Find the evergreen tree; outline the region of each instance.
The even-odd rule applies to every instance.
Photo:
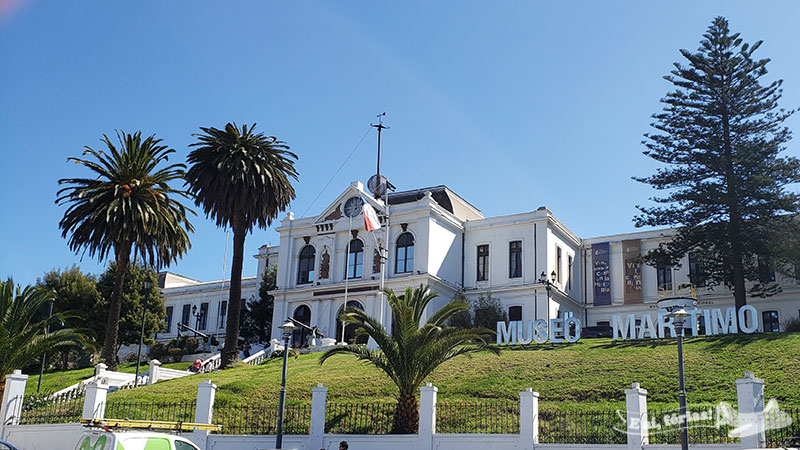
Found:
[[[115,355],[123,345],[129,345],[138,344],[141,331],[141,324],[143,308],[143,298],[148,303],[145,318],[145,325],[144,344],[149,345],[154,343],[152,336],[163,329],[165,325],[166,313],[162,295],[159,289],[157,273],[136,263],[131,263],[127,267],[122,295],[122,302],[116,351]],[[115,285],[117,266],[113,261],[104,273],[100,275],[97,283],[98,289],[102,295],[103,301],[95,305],[96,311],[92,312],[93,315],[106,316],[110,308],[112,293]],[[98,337],[102,341],[105,337],[106,327],[95,326],[95,332],[99,333]],[[151,280],[151,289],[144,293],[144,282],[147,277]]]
[[[738,33],[731,33],[726,18],[718,17],[713,20],[696,52],[680,51],[689,64],[675,63],[671,74],[663,77],[676,87],[661,100],[664,111],[653,115],[656,132],[644,135],[645,155],[665,165],[652,176],[635,179],[667,194],[652,199],[661,206],[637,208],[643,213],[634,219],[637,226],[671,226],[677,228],[674,238],[646,256],[647,263],[674,263],[691,251],[702,261],[707,282],[713,285],[723,283],[733,288],[737,310],[746,304],[745,280],[758,280],[760,262],[775,261],[775,236],[782,234],[785,240],[795,225],[791,214],[800,210],[799,196],[786,190],[786,186],[800,181],[800,162],[796,158],[779,156],[792,134],[782,123],[794,112],[779,108],[782,80],[761,84],[769,59],[755,59],[753,55],[762,43],[746,44]]]
[[[260,285],[258,297],[249,301],[243,312],[242,324],[240,333],[243,338],[251,342],[258,342],[265,343],[270,340],[272,327],[272,320],[274,305],[274,297],[268,293],[276,288],[277,268],[277,264],[271,266],[267,267],[264,274]]]

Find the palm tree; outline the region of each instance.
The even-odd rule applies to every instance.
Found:
[[[391,288],[384,291],[392,311],[394,325],[391,333],[385,329],[379,321],[357,308],[347,307],[340,318],[344,321],[358,326],[357,333],[365,334],[374,340],[381,350],[371,350],[361,345],[342,346],[326,351],[320,359],[320,365],[336,354],[353,354],[360,360],[373,365],[384,372],[396,385],[399,391],[398,400],[394,415],[392,429],[393,434],[417,433],[419,421],[419,404],[415,393],[426,378],[442,363],[457,356],[487,350],[499,355],[499,348],[488,343],[494,332],[485,328],[465,329],[445,326],[447,319],[470,307],[466,302],[458,301],[450,302],[432,314],[423,325],[422,321],[427,305],[439,294],[431,291],[429,287],[421,285],[416,289],[406,288],[404,295],[397,297]]]
[[[263,229],[270,225],[280,211],[284,210],[295,197],[295,192],[290,180],[299,178],[293,164],[297,157],[284,142],[273,137],[254,132],[255,124],[251,127],[243,125],[240,130],[235,123],[228,123],[223,130],[215,128],[201,128],[203,133],[194,135],[198,141],[190,145],[195,148],[186,159],[191,165],[186,175],[189,190],[195,197],[196,204],[202,207],[206,215],[215,221],[218,227],[231,227],[233,231],[233,255],[231,271],[226,332],[221,364],[223,368],[238,360],[238,344],[241,307],[241,279],[245,237],[256,224]]]
[[[190,248],[188,233],[194,230],[187,218],[188,209],[181,203],[180,198],[187,198],[187,192],[171,188],[169,182],[183,178],[185,165],[173,164],[158,168],[174,151],[153,136],[142,139],[141,132],[126,134],[121,131],[117,133],[119,148],[104,133],[103,140],[108,152],[85,147],[84,155],[92,155],[92,160],[73,158],[67,160],[85,166],[95,174],[96,178],[69,178],[59,180],[59,184],[68,186],[58,190],[57,204],[69,206],[59,224],[63,238],[69,236],[68,243],[70,250],[88,252],[89,256],[103,260],[113,251],[118,270],[111,296],[102,356],[110,368],[116,368],[116,350],[124,280],[131,254],[140,256],[145,263],[158,268],[176,261]]]
[[[5,386],[5,376],[16,369],[20,369],[41,357],[44,353],[60,347],[82,345],[92,345],[89,340],[82,331],[69,328],[61,328],[47,333],[48,329],[63,326],[63,321],[70,315],[65,313],[55,313],[51,316],[41,313],[47,310],[46,305],[53,300],[54,292],[43,286],[27,286],[23,289],[15,285],[10,277],[6,282],[0,281],[0,398],[2,398]]]

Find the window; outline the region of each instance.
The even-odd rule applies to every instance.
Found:
[[[298,271],[297,284],[306,284],[314,282],[315,249],[312,245],[307,245],[300,251],[299,258]]]
[[[771,262],[763,258],[759,258],[757,266],[758,271],[759,281],[763,284],[765,284],[776,281],[774,266]]]
[[[348,254],[346,278],[350,279],[357,278],[361,278],[363,273],[363,267],[364,255],[363,242],[358,239],[352,239],[348,245]]]
[[[705,287],[707,279],[702,263],[699,257],[694,253],[689,253],[688,260],[689,258],[689,278],[691,283],[696,287]]]
[[[509,321],[521,321],[522,319],[522,306],[513,306],[509,307],[508,312]]]
[[[219,302],[218,313],[217,318],[218,316],[218,321],[217,328],[222,329],[226,327],[227,305],[228,302],[225,300]]]
[[[522,273],[522,245],[521,241],[513,241],[509,243],[509,278],[514,278],[521,277]]]
[[[191,305],[189,304],[184,304],[182,310],[182,314],[181,323],[186,326],[190,325],[189,324],[190,317],[191,313]]]
[[[663,290],[670,291],[672,290],[672,267],[668,265],[658,265],[657,268],[657,285],[659,291]]]
[[[562,263],[562,250],[560,246],[556,246],[556,269],[555,267],[556,275],[556,282],[560,285],[562,285],[562,269],[561,271]]]
[[[405,232],[398,237],[396,246],[396,250],[395,273],[408,273],[413,271],[414,251],[414,240],[411,233]]]
[[[771,310],[773,311],[762,311],[763,332],[776,332],[780,331],[779,326],[778,315],[777,311]]]
[[[610,327],[610,322],[608,321],[598,321],[596,325],[596,326],[601,327]]]
[[[346,324],[344,331],[344,337],[342,334],[342,323],[340,319],[343,309],[340,305],[337,315],[337,325],[335,338],[338,342],[342,342],[364,344],[366,343],[368,338],[364,335],[363,342],[357,342],[356,337],[357,339],[356,333],[357,325],[353,324]],[[363,311],[364,307],[359,301],[349,300],[346,307],[359,309]]]
[[[479,245],[477,248],[477,281],[484,281],[488,280],[489,251],[489,245]]]
[[[201,305],[198,317],[196,323],[198,330],[206,330],[208,311],[208,303],[204,301]]]
[[[306,346],[308,337],[310,334],[306,328],[298,326],[294,331],[293,334],[292,346],[297,347],[302,347]],[[301,305],[295,309],[293,316],[295,320],[305,325],[310,325],[311,319],[311,312],[309,307],[305,305]]]
[[[177,440],[174,442],[175,446],[175,450],[197,450],[197,447],[189,443],[183,441],[179,441]]]
[[[171,333],[171,323],[172,323],[174,307],[173,306],[169,306],[167,307],[166,308],[166,314],[165,323],[166,321],[165,333]]]
[[[572,289],[572,277],[573,263],[573,259],[572,255],[568,255],[567,264],[568,265],[567,272],[567,289],[570,290]]]

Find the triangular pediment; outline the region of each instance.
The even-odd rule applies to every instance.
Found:
[[[359,196],[372,205],[380,215],[383,208],[383,202],[372,197],[372,195],[364,190],[362,182],[352,182],[334,201],[330,203],[316,219],[315,224],[340,220],[348,218],[343,214],[343,206],[348,199],[355,196]]]

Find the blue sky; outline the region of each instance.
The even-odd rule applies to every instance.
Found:
[[[629,177],[651,174],[657,166],[642,154],[641,138],[669,85],[662,78],[680,58],[679,48],[694,50],[714,15],[725,15],[748,42],[765,40],[757,55],[772,58],[767,79],[784,78],[783,108],[800,107],[800,61],[797,57],[799,2],[686,1],[660,2],[512,2],[456,1],[418,2],[312,1],[280,2],[145,1],[135,2],[0,0],[0,150],[2,154],[0,242],[0,276],[31,284],[47,270],[76,263],[89,272],[103,271],[104,263],[71,253],[56,226],[65,209],[54,204],[58,178],[88,175],[65,160],[80,155],[84,145],[99,146],[101,134],[120,129],[155,134],[177,151],[176,159],[183,160],[199,126],[224,126],[225,122],[258,123],[258,129],[286,141],[299,156],[297,197],[291,208],[296,215],[317,214],[353,180],[365,181],[375,171],[375,136],[372,131],[324,193],[322,189],[381,111],[387,112],[382,170],[400,190],[444,183],[489,216],[525,212],[545,205],[579,236],[589,237],[633,231],[634,205],[645,203],[654,192]],[[226,234],[203,216],[196,216],[191,252],[169,270],[204,280],[221,279]],[[259,245],[279,242],[273,230],[257,230],[246,240],[246,255],[255,254]],[[245,257],[244,275],[255,275],[256,259]],[[800,157],[800,146],[793,140],[786,153]],[[786,122],[796,132],[800,130],[800,115]]]

